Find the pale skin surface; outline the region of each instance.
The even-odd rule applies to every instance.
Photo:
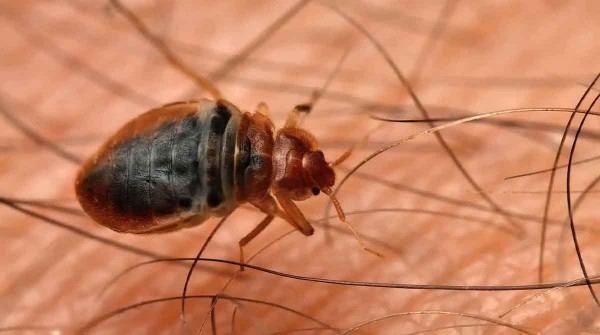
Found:
[[[548,174],[506,181],[504,177],[550,167],[568,114],[537,112],[499,117],[528,127],[503,127],[485,123],[458,126],[443,134],[475,181],[506,211],[535,217],[531,220],[516,219],[525,232],[516,237],[509,223],[481,200],[431,135],[407,143],[368,162],[340,191],[338,197],[349,218],[370,247],[386,255],[382,260],[361,249],[345,226],[333,217],[330,244],[319,221],[329,199],[324,195],[297,204],[316,229],[310,238],[295,231],[250,263],[297,275],[349,280],[422,284],[515,285],[537,283],[538,245]],[[189,80],[175,71],[117,14],[94,2],[11,1],[0,5],[1,16],[0,103],[18,119],[80,158],[90,155],[107,136],[132,117],[164,103],[204,97]],[[448,117],[520,107],[573,107],[598,69],[598,1],[464,1],[457,4],[448,27],[433,52],[424,50],[427,60],[415,90],[433,117]],[[380,123],[366,118],[371,103],[402,107],[406,112],[384,115],[417,119],[421,116],[380,55],[347,23],[325,8],[311,3],[228,78],[217,83],[225,98],[243,109],[252,111],[264,100],[277,127],[281,127],[293,106],[309,100],[313,90],[321,86],[347,47],[353,46],[330,90],[301,124],[315,135],[328,160],[335,159]],[[134,270],[98,298],[105,284],[127,267],[149,259],[85,238],[3,206],[0,229],[0,326],[55,326],[68,332],[93,317],[139,301],[180,295],[188,267],[158,263]],[[283,304],[341,329],[394,313],[431,310],[470,313],[494,319],[533,292],[458,292],[334,286],[281,278],[248,269],[224,292],[229,295]],[[162,2],[125,2],[160,36],[232,55],[293,4],[274,1],[236,1],[207,6],[208,1]],[[72,185],[78,167],[35,143],[4,118],[0,121],[2,197],[53,201],[60,205],[78,209]],[[357,0],[338,5],[362,23],[380,40],[409,79],[422,55],[419,51],[441,10],[442,1],[379,3],[375,8]],[[501,320],[548,334],[596,333],[600,314],[585,286],[555,291],[511,313]],[[218,220],[168,235],[138,236],[114,233],[85,217],[29,208],[89,233],[172,257],[194,257]],[[544,282],[566,281],[582,277],[568,232],[560,252],[561,223],[565,217],[565,170],[558,171],[550,214]],[[130,331],[172,334],[179,331],[180,302],[174,301],[135,309],[98,326],[97,333],[114,334]],[[271,307],[237,302],[236,329],[238,334],[269,333],[320,326],[299,316]],[[238,261],[238,242],[266,216],[244,205],[227,220],[203,255]],[[461,316],[398,316],[362,329],[364,334],[399,334],[450,326],[486,323]],[[576,214],[575,221],[589,274],[600,273],[597,193],[591,193]],[[390,124],[377,132],[337,169],[338,183],[350,167],[381,146],[423,129],[425,125]],[[217,294],[238,267],[234,265],[210,265],[195,272],[187,294]],[[246,258],[291,228],[278,217],[245,248]],[[185,53],[186,45],[172,48],[201,73],[216,69],[226,58]],[[211,300],[188,300],[186,311],[189,333],[197,333]],[[581,191],[598,175],[595,162],[573,167],[572,190]],[[229,334],[233,303],[219,300],[216,317],[219,334]],[[444,334],[517,334],[502,326],[439,331]],[[580,138],[575,160],[597,156],[595,137]],[[597,133],[598,121],[591,116],[584,127],[590,136]],[[383,208],[405,210],[353,215],[353,211]],[[533,130],[531,124],[554,124],[552,131]],[[393,184],[389,187],[376,182],[382,179]],[[565,259],[558,266],[557,254]]]

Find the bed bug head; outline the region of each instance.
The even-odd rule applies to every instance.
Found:
[[[323,152],[318,150],[305,153],[302,160],[302,165],[304,177],[308,184],[312,184],[311,191],[313,195],[318,195],[320,191],[329,189],[335,184],[335,174],[330,164],[326,162]]]
[[[305,200],[311,196],[320,194],[320,192],[329,193],[331,188],[335,182],[335,174],[332,167],[325,159],[323,152],[319,150],[315,138],[308,132],[299,128],[283,128],[277,133],[274,154],[274,185],[277,190],[286,192],[294,201]]]
[[[321,191],[330,198],[336,210],[339,220],[347,225],[355,235],[359,243],[364,249],[377,255],[379,254],[365,247],[350,223],[346,221],[346,216],[332,188],[335,183],[335,173],[333,168],[347,158],[352,150],[347,152],[333,162],[326,162],[323,152],[319,150],[315,138],[308,132],[299,128],[286,127],[277,132],[273,156],[274,175],[273,186],[278,200],[288,215],[296,218],[300,217],[310,227],[303,215],[293,204],[291,200],[296,201],[304,200],[313,195],[318,195]],[[312,227],[304,234],[307,235],[312,234]]]

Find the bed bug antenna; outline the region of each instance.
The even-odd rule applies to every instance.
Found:
[[[328,196],[329,196],[335,208],[338,215],[339,220],[345,224],[351,231],[355,237],[356,240],[360,246],[362,248],[366,251],[375,255],[379,257],[383,257],[382,254],[367,247],[361,238],[356,230],[350,222],[346,220],[346,216],[338,200],[335,196],[332,191],[330,187],[326,187],[321,189],[322,192]]]

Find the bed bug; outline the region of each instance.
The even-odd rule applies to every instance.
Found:
[[[212,95],[213,99],[171,103],[144,113],[123,126],[91,157],[82,165],[75,183],[77,197],[83,208],[95,221],[118,232],[141,234],[164,233],[198,225],[212,217],[226,216],[243,203],[250,203],[267,215],[250,233],[239,241],[240,258],[243,265],[243,247],[268,226],[275,217],[281,217],[307,237],[315,231],[295,203],[323,193],[329,196],[336,209],[339,219],[347,225],[362,248],[374,254],[380,255],[365,246],[345,215],[331,188],[335,182],[334,167],[346,160],[352,152],[352,147],[333,162],[327,162],[314,136],[306,130],[299,127],[301,116],[309,112],[321,92],[316,91],[311,103],[297,105],[289,114],[283,127],[276,132],[266,103],[260,103],[254,113],[244,112],[222,97],[220,90],[207,78],[187,66],[130,11],[117,0],[111,0],[111,4],[128,19],[141,35],[157,48],[171,65]],[[323,88],[327,86],[345,58],[347,51]],[[303,7],[306,1],[290,8],[290,14]]]
[[[139,234],[165,233],[200,224],[209,218],[227,215],[244,203],[250,203],[267,215],[252,231],[239,242],[240,254],[243,263],[243,247],[262,231],[278,215],[306,236],[313,235],[313,228],[294,202],[304,200],[323,192],[331,198],[342,221],[349,225],[355,235],[331,189],[335,182],[334,168],[350,155],[351,149],[333,162],[327,162],[313,135],[298,126],[301,114],[309,112],[312,106],[306,104],[296,106],[287,118],[285,126],[277,131],[268,115],[268,106],[262,102],[254,113],[244,112],[225,99],[205,100],[172,103],[149,111],[133,119],[116,132],[99,150],[82,165],[75,183],[76,192],[80,203],[89,216],[102,225],[119,232]]]

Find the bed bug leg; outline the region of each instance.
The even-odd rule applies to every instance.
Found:
[[[287,211],[282,211],[277,204],[277,201],[271,196],[268,197],[258,202],[252,202],[253,205],[267,215],[252,231],[239,241],[240,263],[240,271],[244,271],[244,265],[245,261],[243,247],[246,245],[266,228],[273,220],[277,216],[278,216],[285,220],[302,233],[307,236],[311,235],[314,231],[311,225],[306,220],[297,207],[294,206],[301,216],[302,220],[297,220],[291,217]]]
[[[271,215],[280,217],[291,225],[295,228],[304,233],[300,225],[295,221],[284,211],[280,209],[276,200],[272,196],[268,196],[268,197],[259,202],[252,202],[252,204],[264,213],[268,215]]]
[[[311,112],[314,106],[317,102],[322,96],[329,86],[337,74],[347,56],[349,52],[349,49],[347,49],[330,75],[322,87],[313,91],[311,97],[310,101],[307,103],[296,105],[293,110],[289,114],[284,127],[289,127],[294,128],[298,127],[301,121],[303,116]]]
[[[289,128],[296,128],[301,120],[302,116],[311,112],[312,108],[312,104],[300,104],[294,107],[294,108],[289,114],[286,120],[285,125],[284,127]]]
[[[245,258],[244,257],[243,247],[251,241],[267,227],[273,220],[275,216],[273,215],[267,215],[254,229],[239,241],[240,265],[240,271],[244,271]]]
[[[293,226],[295,226],[303,235],[308,236],[312,235],[314,233],[314,229],[310,223],[306,219],[300,210],[288,196],[280,193],[276,193],[275,195],[279,203],[287,215],[288,215]]]

